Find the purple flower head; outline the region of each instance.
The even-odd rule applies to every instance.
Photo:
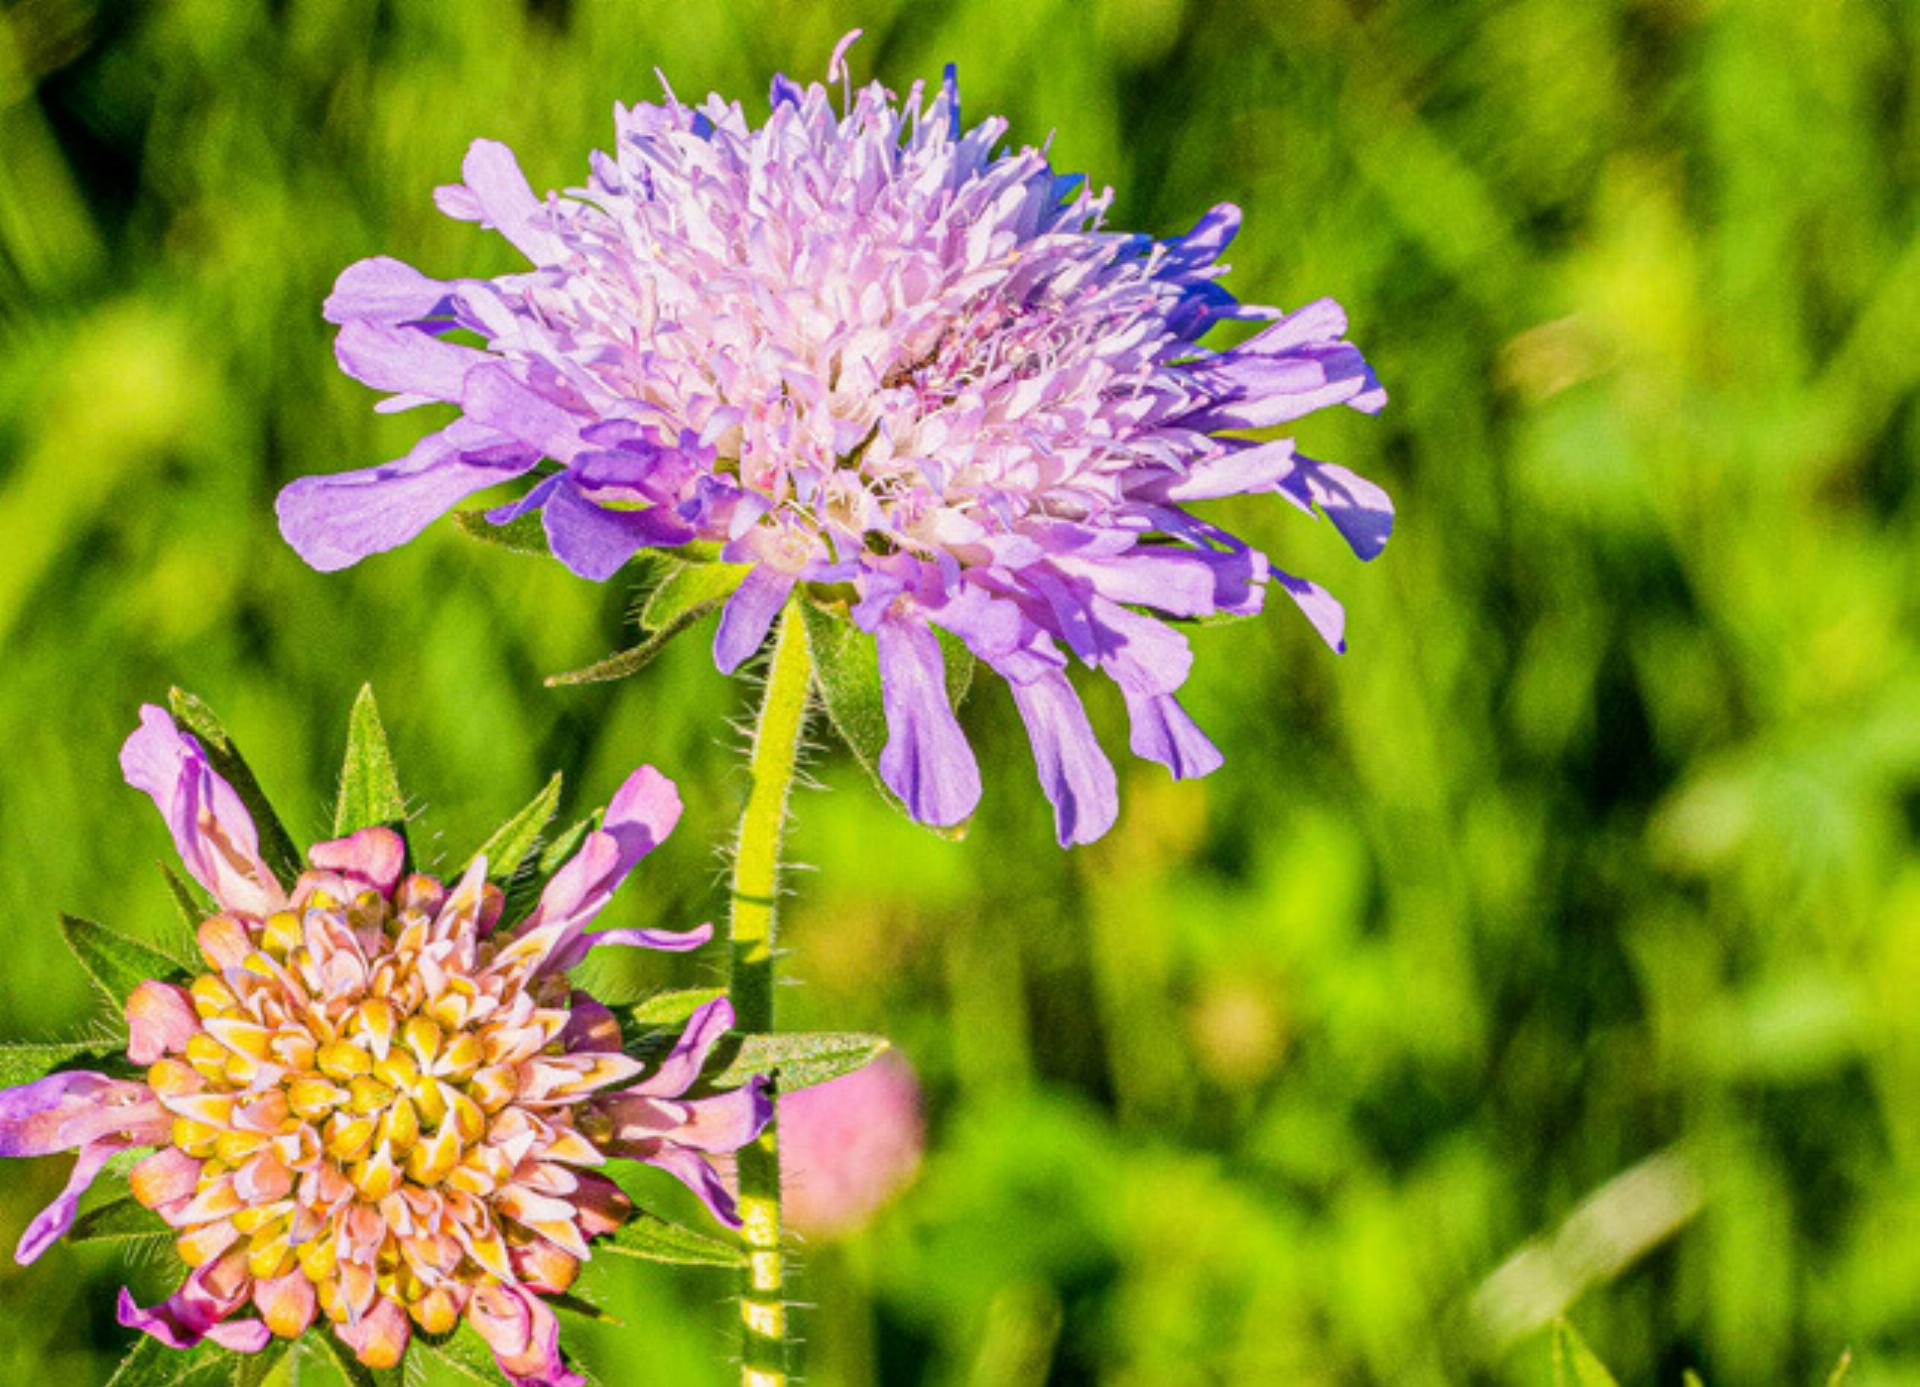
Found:
[[[479,854],[455,881],[407,871],[407,841],[393,826],[373,825],[310,848],[304,872],[284,884],[259,848],[263,836],[243,797],[163,710],[149,707],[121,753],[125,777],[160,808],[184,862],[217,910],[198,925],[196,968],[139,983],[125,1000],[126,1057],[94,1056],[126,1076],[72,1069],[0,1091],[0,1157],[78,1153],[66,1190],[26,1228],[15,1256],[30,1263],[73,1226],[80,1198],[117,1153],[148,1147],[127,1182],[192,1271],[168,1299],[148,1308],[121,1291],[119,1321],[179,1350],[208,1341],[247,1354],[318,1327],[375,1370],[398,1365],[417,1331],[438,1338],[467,1323],[486,1341],[506,1378],[522,1387],[582,1387],[561,1355],[551,1298],[567,1291],[597,1239],[619,1234],[635,1206],[602,1169],[619,1157],[648,1162],[687,1184],[727,1226],[740,1222],[712,1160],[754,1139],[773,1115],[765,1077],[685,1098],[734,1016],[725,999],[700,1007],[670,1052],[655,1061],[624,1053],[621,1020],[567,976],[594,948],[614,944],[684,951],[706,942],[712,930],[589,929],[633,869],[673,830],[683,808],[674,785],[651,766],[636,769],[521,920]]]
[[[504,234],[532,268],[491,279],[436,280],[386,257],[350,266],[325,305],[345,371],[390,396],[381,409],[451,402],[461,416],[382,468],[294,481],[277,505],[284,535],[311,564],[330,571],[406,541],[465,496],[551,464],[520,501],[490,513],[497,523],[539,509],[552,553],[582,577],[607,579],[637,553],[705,542],[750,571],[722,612],[715,661],[729,672],[753,653],[796,584],[838,601],[876,642],[889,740],[878,769],[916,817],[941,826],[966,819],[980,795],[978,768],[943,687],[939,629],[1009,681],[1064,843],[1097,839],[1117,813],[1115,775],[1064,672],[1074,657],[1119,685],[1132,723],[1131,749],[1182,777],[1206,774],[1222,759],[1176,698],[1192,663],[1187,638],[1164,620],[1254,613],[1276,583],[1338,651],[1345,618],[1333,597],[1187,509],[1191,502],[1266,492],[1327,516],[1363,560],[1381,551],[1393,507],[1380,488],[1280,441],[1244,438],[1334,404],[1376,413],[1386,398],[1330,299],[1289,312],[1238,303],[1217,281],[1241,214],[1224,204],[1169,241],[1105,227],[1111,196],[1055,172],[1040,149],[1003,149],[1004,119],[964,126],[953,70],[934,90],[773,83],[771,115],[756,128],[738,102],[617,106],[615,153],[594,156],[587,187],[538,199],[506,147],[477,140],[438,207]],[[1265,325],[1229,351],[1200,346],[1210,327],[1232,319]],[[843,82],[844,41],[827,76]]]

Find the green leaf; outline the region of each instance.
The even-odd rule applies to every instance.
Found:
[[[602,1307],[570,1292],[547,1296],[548,1303],[555,1309],[582,1319],[615,1327],[622,1327],[625,1322]]]
[[[252,818],[259,838],[262,857],[283,886],[291,887],[304,867],[303,855],[293,842],[233,740],[209,706],[195,695],[177,687],[170,690],[169,701],[176,721],[200,740],[213,770],[229,782]]]
[[[879,759],[888,739],[876,646],[872,636],[853,625],[843,605],[826,606],[806,601],[802,605],[814,670],[814,686],[833,726],[870,778],[885,802],[911,819],[906,806],[884,781],[879,772]],[[974,658],[958,642],[942,639],[948,694],[958,704],[971,682]],[[965,835],[965,823],[949,828],[931,828],[938,835],[957,840]]]
[[[963,706],[971,689],[976,667],[976,659],[963,641],[942,630],[936,630],[935,635],[942,649],[947,692],[956,712]]]
[[[336,837],[344,837],[361,829],[383,825],[403,830],[408,813],[401,794],[388,741],[370,685],[362,685],[351,712],[346,751],[333,830]]]
[[[575,823],[554,838],[542,851],[533,871],[522,871],[507,888],[503,921],[514,924],[531,912],[552,876],[576,853],[586,836],[597,827],[600,816],[598,812]]]
[[[594,664],[575,671],[550,676],[544,681],[547,687],[566,687],[620,680],[634,675],[651,663],[670,641],[701,620],[721,604],[721,599],[715,598],[687,608],[635,646],[612,655]]]
[[[400,1368],[380,1370],[370,1369],[360,1362],[350,1349],[323,1323],[321,1327],[305,1335],[305,1342],[318,1345],[325,1360],[333,1366],[349,1387],[401,1387],[404,1382],[404,1362]]]
[[[231,1382],[233,1387],[259,1387],[266,1382],[292,1347],[291,1341],[275,1337],[260,1352],[248,1354],[235,1354]]]
[[[137,940],[101,925],[63,912],[59,915],[60,931],[67,945],[107,1000],[118,1008],[140,983],[152,979],[166,979],[194,970],[190,963],[142,941]]]
[[[505,1380],[484,1341],[463,1319],[457,1330],[443,1340],[433,1341],[416,1335],[408,1355],[419,1355],[426,1361],[441,1367],[462,1380],[483,1384],[487,1387],[501,1387]]]
[[[503,884],[511,880],[538,847],[542,836],[555,812],[562,792],[563,776],[557,771],[531,802],[497,830],[474,856],[487,858],[489,880]]]
[[[460,530],[471,538],[515,553],[544,556],[551,553],[541,514],[536,511],[525,514],[504,525],[494,525],[480,510],[458,510],[453,513],[453,519]]]
[[[1688,1369],[1683,1371],[1683,1387],[1705,1387],[1704,1382],[1695,1371]]]
[[[1851,1349],[1844,1351],[1836,1365],[1826,1381],[1826,1387],[1841,1387],[1849,1375],[1852,1364]]]
[[[1554,1322],[1553,1364],[1556,1387],[1618,1387],[1616,1380],[1589,1348],[1569,1321],[1561,1317]]]
[[[731,595],[753,566],[712,562],[708,563],[681,563],[669,570],[650,594],[641,612],[641,624],[649,631],[661,631],[680,622],[697,609],[702,613]]]
[[[664,1027],[681,1026],[701,1007],[728,994],[725,988],[696,988],[661,993],[624,1009],[629,1019],[639,1025]]]
[[[233,1354],[211,1343],[203,1343],[188,1351],[172,1349],[144,1333],[135,1343],[107,1383],[107,1387],[210,1387],[217,1382],[231,1380],[234,1358],[246,1356]]]
[[[723,1069],[708,1081],[715,1090],[741,1086],[756,1074],[775,1074],[781,1093],[818,1085],[863,1067],[891,1046],[883,1036],[858,1033],[792,1033],[746,1035]]]
[[[0,1044],[0,1087],[15,1087],[38,1079],[77,1059],[93,1055],[110,1054],[117,1047],[108,1041],[74,1041],[70,1042],[24,1042]]]
[[[170,1246],[176,1241],[176,1234],[159,1216],[129,1196],[98,1206],[81,1215],[66,1235],[67,1241],[76,1243],[97,1242],[159,1246]]]
[[[595,1255],[605,1252],[664,1263],[726,1267],[738,1267],[745,1264],[745,1254],[737,1245],[687,1227],[643,1210],[637,1211],[614,1235],[594,1242]]]
[[[157,865],[182,920],[190,931],[197,930],[198,926],[216,911],[214,904],[204,898],[165,861],[156,861]]]
[[[1154,609],[1144,608],[1132,608],[1158,620],[1182,627],[1197,629],[1233,625],[1260,619],[1262,612],[1230,613],[1222,612],[1186,617],[1173,617]]]

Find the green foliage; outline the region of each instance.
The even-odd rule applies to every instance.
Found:
[[[681,1027],[701,1007],[727,994],[725,988],[694,988],[660,993],[630,1007],[622,1009],[622,1020],[636,1025],[652,1027]]]
[[[489,879],[497,883],[509,883],[539,848],[543,835],[556,812],[563,785],[563,776],[557,772],[528,805],[499,828],[475,854],[487,860]]]
[[[1615,1378],[1595,1356],[1570,1322],[1563,1319],[1555,1322],[1553,1354],[1554,1387],[1619,1387]]]
[[[744,1265],[746,1256],[738,1246],[641,1209],[614,1234],[596,1245],[596,1251],[672,1264],[735,1267]]]
[[[680,629],[721,604],[741,584],[752,566],[712,562],[675,564],[653,589],[641,610],[641,623],[649,632],[660,632],[672,627]]]
[[[882,798],[904,816],[906,808],[879,775],[879,759],[888,739],[875,639],[854,626],[844,605],[807,602],[802,607],[813,662],[815,691],[832,725]],[[947,691],[956,708],[963,702],[972,680],[974,658],[964,645],[939,632],[944,660]],[[954,839],[965,837],[966,825],[932,830],[938,835]]]
[[[737,1088],[759,1073],[775,1076],[781,1092],[789,1092],[817,1085],[864,1067],[888,1048],[889,1041],[879,1035],[783,1032],[743,1036],[722,1068],[708,1080],[714,1089]]]
[[[104,1242],[150,1251],[172,1246],[177,1236],[159,1216],[130,1197],[122,1197],[94,1207],[81,1215],[66,1235],[67,1240],[75,1243]]]
[[[250,1356],[231,1353],[208,1342],[186,1351],[173,1349],[146,1335],[140,1335],[107,1382],[107,1387],[230,1387],[242,1387],[244,1369],[239,1360]]]
[[[12,1042],[0,1044],[0,1087],[10,1087],[24,1084],[112,1048],[103,1042],[73,1041],[69,1042]]]
[[[60,931],[72,954],[116,1013],[129,994],[144,981],[169,979],[191,971],[191,964],[142,941],[134,939],[97,923],[62,912],[59,916]]]
[[[685,606],[638,644],[581,669],[547,677],[547,687],[561,687],[617,681],[634,675],[652,663],[674,638],[718,608],[721,599],[717,598]]]
[[[289,479],[399,459],[444,409],[382,415],[336,368],[319,306],[342,266],[385,253],[447,278],[525,269],[509,245],[432,207],[476,135],[512,143],[536,191],[581,184],[615,102],[720,91],[760,115],[771,70],[815,80],[838,34],[863,25],[850,66],[897,89],[957,63],[969,122],[993,113],[1116,196],[1109,226],[1173,235],[1222,199],[1246,209],[1224,286],[1254,304],[1338,297],[1393,399],[1379,419],[1315,414],[1285,432],[1393,492],[1399,533],[1371,565],[1277,497],[1200,507],[1347,604],[1350,654],[1332,657],[1277,591],[1261,620],[1187,632],[1196,661],[1182,698],[1228,759],[1195,783],[1131,760],[1121,700],[1075,669],[1121,781],[1122,819],[1101,845],[1060,853],[1009,700],[990,687],[964,713],[986,790],[968,839],[950,844],[900,821],[837,750],[810,760],[828,791],[798,793],[781,933],[783,1027],[886,1032],[924,1078],[929,1147],[918,1183],[849,1249],[810,1236],[795,1295],[811,1384],[1307,1382],[1536,1387],[1552,1380],[1548,1332],[1490,1359],[1461,1309],[1523,1248],[1554,1249],[1539,1328],[1571,1312],[1623,1384],[1820,1383],[1850,1342],[1859,1383],[1914,1379],[1920,1183],[1920,872],[1915,830],[1920,682],[1912,63],[1920,24],[1914,5],[1533,0],[1286,6],[1181,0],[481,3],[40,3],[0,6],[0,320],[0,707],[4,1038],[69,1035],[94,1000],[47,920],[61,906],[156,941],[179,927],[146,862],[171,851],[164,827],[113,770],[138,705],[177,679],[211,697],[302,843],[329,834],[341,710],[373,679],[437,836],[413,844],[424,868],[455,866],[557,767],[582,813],[647,759],[681,784],[685,820],[609,907],[608,924],[686,924],[725,910],[711,855],[738,808],[738,749],[721,722],[750,705],[695,638],[673,642],[637,680],[552,693],[540,679],[630,643],[634,572],[597,586],[440,526],[340,574],[308,571],[276,534],[271,499]],[[0,1382],[104,1382],[131,1341],[110,1319],[121,1259],[55,1250],[30,1269],[0,1266]],[[646,1339],[638,1365],[599,1324],[567,1324],[568,1349],[615,1381],[736,1382],[722,1276],[607,1257],[606,1303]],[[1594,1193],[1676,1143],[1700,1157],[1698,1211],[1616,1271],[1559,1254],[1612,1245],[1613,1225],[1575,1216]],[[602,950],[592,966],[635,996],[717,983],[713,956]],[[0,1168],[0,1230],[9,1242],[60,1185],[62,1159]]]
[[[386,734],[370,685],[363,685],[352,707],[333,829],[335,837],[343,837],[361,829],[382,826],[404,829],[408,812],[398,781]]]
[[[163,860],[156,863],[168,893],[173,900],[181,923],[189,930],[194,930],[216,911],[213,904],[183,878],[170,863]]]
[[[453,520],[460,531],[471,538],[513,553],[546,557],[551,555],[542,517],[538,512],[530,512],[501,525],[491,523],[481,510],[458,510],[453,513]]]

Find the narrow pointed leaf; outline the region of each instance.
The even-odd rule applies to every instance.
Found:
[[[324,1330],[307,1334],[307,1341],[319,1345],[326,1359],[341,1376],[349,1387],[401,1387],[404,1382],[404,1367],[381,1370],[370,1369],[360,1362],[350,1349],[331,1332]]]
[[[116,1048],[114,1044],[104,1041],[71,1041],[67,1042],[24,1042],[0,1044],[0,1087],[14,1087],[33,1081],[74,1062],[91,1056],[111,1054]]]
[[[408,1356],[418,1355],[427,1363],[441,1368],[460,1380],[492,1387],[501,1387],[505,1380],[486,1344],[463,1319],[454,1333],[439,1341],[431,1341],[419,1336],[414,1337]]]
[[[192,970],[190,962],[89,920],[61,913],[59,917],[61,934],[71,951],[109,1002],[118,1008],[138,984],[149,979],[167,979]]]
[[[676,1026],[684,1023],[701,1007],[726,995],[726,988],[697,988],[660,993],[633,1005],[629,1010],[632,1020],[639,1024],[655,1026]]]
[[[159,1216],[129,1196],[100,1205],[80,1215],[66,1236],[66,1240],[73,1243],[102,1242],[156,1247],[174,1244],[176,1235]]]
[[[623,1327],[625,1322],[602,1307],[572,1293],[561,1293],[547,1297],[549,1304],[555,1309],[583,1319],[616,1327]]]
[[[699,615],[727,597],[744,581],[752,565],[714,563],[682,563],[669,570],[653,589],[641,612],[641,624],[649,631],[662,631],[699,609]]]
[[[545,681],[546,687],[564,687],[615,681],[632,676],[650,664],[670,641],[720,606],[722,599],[715,598],[686,608],[637,645],[581,669],[548,677]]]
[[[453,513],[453,519],[460,530],[472,539],[516,553],[543,556],[551,553],[541,515],[537,512],[529,512],[504,525],[495,525],[486,518],[484,512],[476,510],[458,510]]]
[[[231,1380],[233,1354],[208,1342],[186,1351],[169,1348],[150,1336],[141,1334],[108,1382],[107,1387],[213,1387],[217,1383]]]
[[[586,837],[598,824],[598,813],[574,824],[553,839],[542,851],[533,871],[520,873],[507,889],[503,920],[510,924],[524,918],[534,907],[549,880],[577,851]]]
[[[595,1254],[605,1252],[671,1264],[728,1267],[744,1266],[746,1260],[744,1252],[735,1244],[695,1230],[640,1209],[613,1235],[594,1243]]]
[[[165,861],[157,861],[157,865],[181,919],[190,930],[196,930],[201,923],[216,912],[216,907],[202,896]]]
[[[201,742],[213,770],[229,782],[251,816],[259,838],[261,855],[282,885],[290,887],[303,869],[303,857],[284,827],[233,740],[210,707],[195,695],[177,687],[170,690],[169,700],[175,720]]]
[[[1553,1358],[1556,1387],[1618,1387],[1616,1380],[1590,1349],[1569,1321],[1563,1318],[1555,1321]]]
[[[260,1387],[268,1380],[292,1346],[291,1341],[275,1337],[258,1353],[233,1355],[232,1387]]]
[[[855,1033],[782,1033],[745,1035],[723,1069],[708,1081],[715,1090],[738,1087],[757,1074],[775,1074],[781,1092],[789,1092],[823,1083],[861,1068],[889,1048],[890,1041],[878,1035]]]
[[[343,837],[361,829],[383,825],[403,829],[407,816],[404,798],[401,794],[388,741],[370,685],[363,685],[352,710],[333,831],[336,837]]]
[[[1852,1363],[1851,1349],[1844,1351],[1827,1380],[1826,1387],[1841,1387],[1849,1376]]]
[[[1704,1387],[1704,1382],[1695,1371],[1688,1369],[1683,1372],[1683,1387]]]
[[[562,790],[563,776],[556,772],[530,803],[494,833],[475,855],[484,856],[488,865],[488,879],[503,884],[511,880],[538,848],[542,835],[553,818]]]

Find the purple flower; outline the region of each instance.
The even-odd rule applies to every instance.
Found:
[[[580,576],[606,580],[639,551],[706,542],[751,571],[725,606],[715,661],[729,672],[753,653],[796,584],[850,584],[852,618],[877,641],[889,741],[879,770],[917,818],[944,826],[970,815],[980,792],[978,769],[946,695],[934,627],[956,637],[1011,685],[1063,843],[1097,839],[1117,814],[1115,776],[1064,673],[1071,655],[1115,681],[1130,713],[1132,750],[1183,777],[1207,774],[1222,758],[1176,698],[1192,663],[1187,638],[1163,620],[1253,613],[1276,582],[1338,651],[1345,617],[1333,597],[1187,509],[1192,502],[1267,492],[1328,517],[1363,560],[1380,552],[1393,522],[1386,493],[1341,467],[1303,457],[1290,442],[1244,438],[1334,404],[1376,413],[1386,398],[1330,299],[1288,312],[1239,303],[1217,283],[1241,214],[1222,204],[1170,241],[1105,228],[1111,191],[1095,195],[1032,148],[1001,150],[1002,118],[964,128],[952,69],[938,88],[906,93],[773,82],[771,117],[755,128],[737,102],[616,107],[616,153],[595,156],[586,188],[537,199],[506,147],[475,141],[458,184],[437,191],[441,211],[500,231],[533,265],[526,273],[442,282],[386,257],[350,266],[326,303],[343,369],[389,396],[380,409],[450,402],[461,416],[382,468],[294,481],[277,504],[284,536],[312,565],[330,571],[406,541],[463,497],[555,463],[497,522],[540,509],[552,552]],[[1228,351],[1198,345],[1211,327],[1232,319],[1265,325]],[[827,77],[844,81],[844,40]]]
[[[712,931],[587,930],[629,873],[676,825],[682,806],[673,784],[649,766],[634,772],[524,922],[503,926],[504,896],[478,855],[454,884],[405,870],[406,842],[390,827],[371,827],[310,849],[310,868],[286,889],[260,854],[256,826],[239,795],[164,712],[150,707],[121,754],[126,777],[161,809],[185,863],[219,908],[196,932],[205,971],[192,979],[143,981],[127,999],[128,1053],[139,1078],[64,1071],[0,1093],[0,1157],[79,1153],[66,1191],[27,1227],[16,1257],[29,1263],[72,1226],[80,1196],[116,1152],[152,1148],[130,1173],[131,1193],[170,1227],[191,1274],[165,1302],[146,1308],[122,1290],[119,1320],[179,1350],[207,1341],[248,1353],[322,1322],[371,1368],[397,1365],[416,1328],[437,1337],[469,1322],[519,1387],[581,1387],[561,1356],[550,1297],[567,1291],[596,1239],[618,1231],[634,1206],[601,1168],[618,1156],[647,1161],[685,1182],[731,1227],[739,1220],[710,1159],[753,1140],[773,1115],[765,1080],[690,1101],[681,1098],[734,1015],[724,999],[697,1011],[675,1049],[655,1067],[623,1053],[617,1017],[570,982],[566,971],[602,944],[692,949]]]

